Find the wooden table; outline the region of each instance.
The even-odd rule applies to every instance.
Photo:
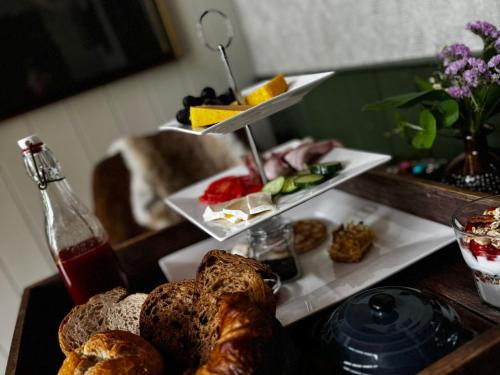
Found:
[[[464,326],[476,336],[449,355],[423,371],[424,374],[500,374],[500,312],[490,308],[480,302],[471,274],[461,257],[457,244],[452,244],[385,280],[377,285],[403,285],[417,288],[433,293],[453,306],[461,316]],[[58,324],[71,307],[71,301],[57,275],[25,288],[7,364],[7,375],[22,374],[55,374],[63,359],[57,341],[57,330]],[[357,178],[341,186],[343,190],[441,222],[448,221],[456,206],[480,195],[425,182],[425,190],[420,182],[387,175],[378,170]],[[206,238],[207,234],[186,222],[158,232],[139,237],[123,244],[117,249],[120,262],[129,278],[131,290],[148,292],[157,285],[166,281],[156,261],[163,256]],[[305,368],[304,373],[324,374],[329,365],[319,354],[310,333],[315,323],[333,310],[333,306],[286,328],[299,351]]]

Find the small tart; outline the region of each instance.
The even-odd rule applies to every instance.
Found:
[[[373,230],[364,224],[357,224],[351,223],[346,225],[342,225],[333,232],[333,239],[332,244],[329,250],[329,255],[333,261],[344,262],[360,262],[370,248],[375,237]]]
[[[326,240],[328,234],[326,225],[319,220],[313,219],[308,219],[304,220],[300,220],[292,223],[294,235],[294,246],[297,253],[302,254],[310,251],[316,248]]]

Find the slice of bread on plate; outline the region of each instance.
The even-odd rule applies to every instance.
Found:
[[[102,293],[90,298],[88,302],[84,304],[75,306],[66,316],[60,324],[58,332],[59,343],[62,351],[67,355],[87,341],[92,336],[96,333],[112,330],[124,330],[135,334],[139,334],[139,316],[142,305],[147,296],[146,294],[134,294],[127,296],[127,291],[123,288],[115,288],[105,293]]]

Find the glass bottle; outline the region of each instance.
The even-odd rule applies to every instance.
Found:
[[[249,240],[251,256],[265,264],[274,272],[280,276],[281,281],[286,281],[295,279],[300,277],[300,269],[294,246],[293,229],[289,223],[283,221],[279,216],[275,216],[256,227],[249,230]]]
[[[51,253],[66,287],[75,304],[85,303],[92,295],[112,289],[117,286],[125,286],[125,278],[120,268],[115,254],[109,243],[106,232],[99,221],[80,200],[76,197],[62,173],[58,162],[49,148],[35,134],[17,141],[22,151],[25,166],[29,175],[39,187],[42,201],[45,220],[45,234]]]

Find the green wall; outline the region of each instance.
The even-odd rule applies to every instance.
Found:
[[[279,143],[291,138],[311,136],[317,139],[336,138],[342,141],[346,147],[389,153],[399,158],[432,156],[450,158],[462,151],[462,143],[459,139],[439,137],[432,151],[415,151],[398,136],[386,136],[394,125],[394,114],[388,111],[361,111],[362,105],[387,97],[417,90],[414,80],[415,75],[427,78],[435,68],[433,60],[418,63],[380,66],[338,71],[335,75],[308,94],[301,103],[271,117],[271,122]],[[490,145],[500,148],[500,128],[490,138]],[[417,118],[415,109],[413,114],[407,112],[409,118]]]

